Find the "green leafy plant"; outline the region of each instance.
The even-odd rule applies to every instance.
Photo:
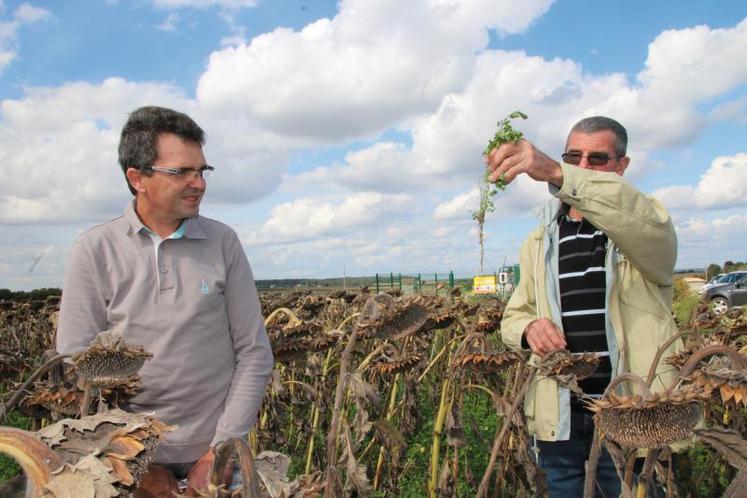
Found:
[[[514,129],[511,124],[511,121],[517,119],[527,119],[527,115],[520,111],[514,111],[505,118],[497,122],[497,129],[494,135],[489,141],[483,152],[484,155],[487,155],[494,149],[505,143],[512,142],[517,142],[523,138],[522,132]],[[499,189],[504,190],[505,186],[503,174],[495,184]],[[485,172],[484,178],[486,183],[488,183],[489,170]],[[493,191],[492,196],[497,192]]]
[[[495,210],[495,207],[492,199],[498,191],[506,188],[504,177],[502,174],[494,184],[489,180],[490,170],[486,168],[485,172],[479,185],[480,203],[478,209],[471,212],[472,218],[478,223],[479,233],[480,257],[480,273],[484,272],[484,226],[486,214]],[[515,142],[521,140],[523,136],[522,132],[514,129],[511,125],[511,121],[517,119],[527,119],[527,115],[520,111],[514,111],[505,118],[497,122],[497,130],[482,153],[487,156],[494,148],[499,147],[502,143]]]

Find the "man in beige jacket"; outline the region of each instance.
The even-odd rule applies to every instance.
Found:
[[[493,182],[502,176],[507,184],[523,173],[536,181],[546,182],[552,197],[540,211],[540,226],[531,233],[522,246],[520,258],[521,280],[506,308],[501,327],[502,337],[509,346],[532,350],[532,363],[556,348],[568,348],[573,354],[592,350],[603,358],[597,373],[579,385],[588,397],[600,397],[612,377],[624,371],[645,375],[659,346],[677,332],[671,313],[673,273],[677,249],[676,235],[668,213],[656,200],[641,193],[622,178],[631,160],[626,154],[627,132],[617,121],[599,116],[583,119],[571,129],[562,162],[555,161],[526,141],[507,143],[493,150],[486,158]],[[592,417],[579,398],[549,378],[539,377],[532,385],[525,401],[525,412],[529,428],[537,440],[539,462],[546,475],[551,497],[581,497],[587,460],[594,429]],[[609,455],[605,452],[599,464],[597,484],[605,496],[619,496],[620,483]],[[658,367],[653,389],[662,390],[673,379],[673,370],[664,364]]]

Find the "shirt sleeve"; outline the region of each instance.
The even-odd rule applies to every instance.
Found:
[[[527,325],[538,318],[537,297],[535,293],[535,265],[530,242],[537,236],[534,232],[525,241],[520,252],[520,280],[513,292],[507,304],[501,323],[501,334],[503,342],[516,349],[530,349],[524,337],[524,331]]]
[[[257,420],[258,413],[265,394],[266,388],[273,366],[273,355],[264,325],[253,275],[248,261],[235,232],[230,231],[224,244],[224,253],[227,260],[227,275],[225,293],[225,299],[235,356],[234,371],[225,404],[224,412],[219,419],[211,446],[232,437],[245,437]]]
[[[64,281],[59,320],[56,335],[56,348],[59,353],[69,354],[81,351],[88,347],[98,333],[107,329],[108,324],[106,306],[106,302],[97,273],[90,252],[80,238],[73,246],[68,258],[67,267]]]

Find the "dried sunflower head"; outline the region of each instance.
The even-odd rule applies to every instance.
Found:
[[[681,387],[675,390],[670,389],[659,393],[651,393],[648,386],[639,376],[629,373],[622,373],[612,380],[601,399],[588,401],[589,409],[595,413],[594,418],[597,427],[605,437],[623,446],[631,448],[659,448],[689,437],[700,416],[701,404],[704,398],[703,393],[688,387]],[[641,395],[617,395],[614,390],[617,385],[626,380],[636,385]]]
[[[461,368],[486,374],[490,374],[495,373],[504,369],[523,359],[522,355],[516,351],[494,351],[489,348],[486,337],[483,333],[476,332],[468,335],[465,338],[457,349],[451,364],[452,368]]]
[[[282,328],[282,333],[287,336],[315,336],[319,334],[324,334],[324,327],[315,321],[311,320],[312,321],[305,321],[291,322]]]
[[[598,400],[590,400],[589,407],[595,414],[594,419],[598,428],[606,437],[623,446],[631,448],[658,448],[689,437],[700,416],[700,405],[703,395],[693,390],[680,390],[672,393],[656,393],[647,398],[640,396],[621,396],[611,393]]]
[[[31,414],[41,414],[40,418],[48,416],[48,413],[55,413],[67,416],[75,416],[80,412],[80,408],[84,393],[73,386],[65,385],[61,385],[50,387],[43,383],[37,383],[33,392],[23,399],[21,406],[25,412]]]
[[[429,313],[427,301],[420,296],[409,296],[396,298],[388,294],[381,293],[369,298],[364,305],[358,318],[357,326],[359,330],[359,335],[366,337],[376,337],[397,340],[420,331],[429,320]]]
[[[338,339],[333,335],[329,334],[323,331],[315,336],[310,336],[305,338],[306,343],[309,351],[313,352],[317,352],[324,351],[335,345]]]
[[[451,365],[455,368],[460,368],[486,374],[493,374],[503,370],[523,359],[520,353],[513,351],[503,351],[501,352],[481,352],[465,353],[454,358]]]
[[[712,360],[706,365],[692,373],[686,380],[701,389],[706,396],[716,398],[724,405],[739,406],[747,406],[747,370],[735,368],[729,358],[719,357]]]
[[[560,349],[553,352],[548,353],[543,359],[538,370],[544,375],[550,377],[560,377],[572,375],[578,380],[584,379],[592,375],[596,370],[600,362],[600,358],[597,354],[591,353],[572,353],[564,349]]]
[[[287,337],[280,335],[270,339],[274,358],[278,362],[285,364],[304,358],[308,352],[309,346],[304,337]]]
[[[476,331],[488,333],[493,331],[499,328],[503,314],[503,304],[497,299],[491,298],[482,302],[478,308],[477,317]]]
[[[423,358],[421,354],[414,352],[401,351],[396,347],[390,344],[372,361],[370,369],[374,372],[383,375],[394,374],[410,370],[420,363]]]
[[[105,387],[117,385],[136,373],[142,366],[145,360],[151,358],[152,354],[147,352],[140,346],[129,346],[120,335],[110,330],[99,333],[88,349],[73,356],[72,359],[80,378],[88,381],[94,386]]]

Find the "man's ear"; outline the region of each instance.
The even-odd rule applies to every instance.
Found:
[[[141,171],[136,168],[131,167],[126,170],[126,177],[128,181],[132,187],[136,192],[143,192],[145,188],[142,182],[143,175]]]
[[[623,176],[624,173],[629,165],[630,161],[630,157],[628,156],[623,156],[625,157],[619,159],[618,162],[618,166],[615,170],[615,171],[618,175]]]

